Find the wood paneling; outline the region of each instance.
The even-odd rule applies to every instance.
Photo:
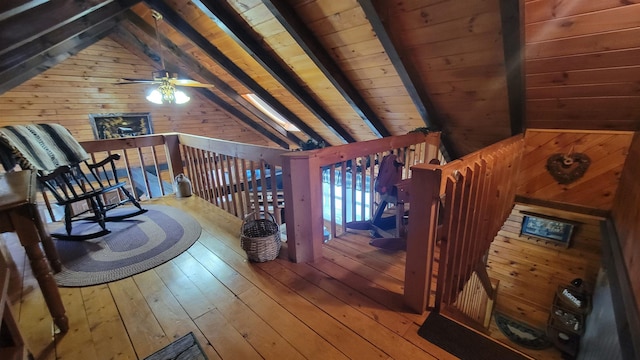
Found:
[[[153,131],[159,133],[176,131],[221,139],[260,145],[270,145],[269,141],[193,91],[186,90],[192,98],[189,103],[182,105],[158,105],[150,103],[145,99],[145,94],[149,87],[144,85],[114,85],[120,77],[150,78],[153,67],[112,40],[105,38],[58,65],[0,96],[0,106],[2,110],[0,126],[46,122],[60,123],[69,129],[79,141],[94,139],[89,120],[89,113],[116,113],[151,112]]]
[[[636,81],[640,75],[640,57],[637,52],[640,45],[640,3],[636,1],[624,1],[606,0],[594,2],[585,1],[567,2],[552,0],[527,1],[525,8],[525,19],[527,111],[526,123],[528,128],[551,128],[613,130],[628,130],[635,131],[640,129],[640,110],[637,105],[640,101],[640,89]]]
[[[601,247],[600,223],[601,218],[528,205],[516,205],[491,245],[487,264],[489,275],[500,282],[497,295],[495,310],[544,330],[553,301],[553,296],[559,285],[565,285],[575,278],[581,278],[593,288],[600,265]],[[522,217],[521,211],[525,211],[567,219],[579,223],[574,229],[569,248],[547,243],[532,237],[520,236]]]
[[[387,29],[407,64],[421,79],[416,82],[427,90],[437,114],[430,114],[443,124],[444,135],[455,144],[457,154],[465,155],[511,136],[507,101],[506,78],[502,42],[499,1],[427,1],[413,2],[379,1],[380,5],[388,14]]]
[[[399,78],[380,42],[374,33],[357,1],[352,0],[339,2],[311,1],[294,5],[294,10],[323,46],[371,107],[382,122],[393,135],[402,135],[416,128],[424,125],[406,90],[396,88],[392,93],[389,89],[390,85],[379,78],[388,76]],[[312,81],[307,84],[318,84],[312,87],[330,108],[343,104],[342,108],[336,107],[337,116],[353,128],[358,128],[359,116],[351,110],[340,96],[321,88],[323,83],[329,83],[325,78],[322,82]],[[274,50],[287,62],[287,52],[298,47],[285,44],[273,45]],[[314,76],[311,66],[306,65],[303,72],[297,71],[300,77]],[[297,60],[299,67],[309,62],[306,56],[291,59],[290,65],[297,65],[292,61]],[[368,89],[380,90],[384,93],[378,96],[364,91]],[[393,114],[403,114],[402,119],[397,119]],[[282,33],[278,37],[282,39]]]
[[[622,251],[627,272],[631,280],[632,290],[635,296],[636,304],[640,312],[640,283],[637,279],[640,272],[640,233],[640,192],[640,167],[637,162],[640,157],[640,136],[636,134],[632,143],[624,170],[623,174],[613,206],[612,215]]]
[[[519,175],[517,195],[532,198],[576,205],[603,210],[611,210],[614,197],[616,193],[623,167],[629,148],[633,133],[629,132],[599,132],[547,130],[534,129],[526,131],[525,140],[525,152]],[[564,185],[560,184],[551,176],[546,167],[547,160],[551,155],[559,153],[566,154],[572,151],[585,154],[591,159],[591,163],[584,176],[572,183]]]
[[[263,68],[261,64],[212,21],[191,2],[184,0],[175,0],[171,5],[190,25],[206,37],[211,44],[221,50],[230,61],[243,70],[246,74],[302,120],[331,144],[339,144],[343,142],[290,92]],[[236,78],[229,73],[213,59],[189,40],[174,29],[166,22],[161,22],[159,26],[161,33],[168,38],[181,49],[187,52],[199,60],[203,66],[226,82],[239,94],[244,94],[252,92]],[[255,23],[251,23],[253,29],[266,39],[284,31],[282,27],[270,13],[256,15]],[[308,71],[320,76],[316,78],[303,78],[309,82],[305,85],[313,90],[316,85],[324,91],[317,90],[322,94],[331,92],[333,88],[317,69],[312,68]],[[363,123],[363,128],[354,128],[349,131],[358,140],[373,139],[373,135]],[[149,9],[144,3],[133,7],[134,11],[148,23],[153,24]],[[324,106],[330,113],[342,122],[343,115],[331,110],[330,106]],[[240,12],[249,11],[258,4],[248,3],[247,8],[243,6]],[[292,39],[287,41],[285,37],[286,44],[295,48],[299,48]],[[296,56],[286,55],[287,61],[295,60]],[[306,71],[309,65],[307,62],[301,70]],[[297,69],[301,64],[296,64]],[[346,105],[343,99],[342,103]]]

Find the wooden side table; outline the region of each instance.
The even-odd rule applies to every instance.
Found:
[[[57,252],[51,238],[46,231],[37,208],[36,199],[37,188],[36,183],[36,174],[30,170],[0,174],[0,232],[16,232],[21,244],[24,248],[37,281],[54,322],[62,332],[66,332],[68,328],[68,321],[58,288],[49,265],[57,271],[61,268]],[[40,246],[41,242],[49,260],[49,264]]]

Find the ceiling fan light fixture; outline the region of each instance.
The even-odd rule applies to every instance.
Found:
[[[147,95],[146,99],[151,102],[157,104],[161,104],[163,103],[162,99],[162,95],[158,89],[154,89]]]
[[[146,99],[151,102],[157,104],[182,104],[186,103],[191,99],[183,91],[177,90],[172,84],[167,81],[165,83],[164,81],[158,88],[153,90],[147,95]]]
[[[179,90],[176,90],[174,94],[176,104],[182,104],[187,103],[190,99],[190,97],[186,95],[183,91]]]

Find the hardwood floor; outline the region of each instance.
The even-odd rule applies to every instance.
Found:
[[[258,264],[248,262],[239,242],[240,220],[196,197],[181,199],[166,197],[152,202],[178,207],[196,217],[203,227],[202,235],[190,249],[173,260],[146,272],[112,283],[80,288],[59,288],[71,323],[67,334],[54,334],[52,321],[21,247],[13,234],[3,234],[0,247],[13,266],[9,292],[13,310],[30,350],[36,359],[142,359],[192,330],[210,359],[454,359],[456,358],[418,336],[416,332],[428,314],[417,315],[408,311],[402,305],[404,269],[404,252],[386,253],[368,245],[369,237],[350,235],[331,240],[324,246],[324,259],[312,264],[293,264],[285,258]]]

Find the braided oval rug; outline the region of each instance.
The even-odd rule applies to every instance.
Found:
[[[147,212],[122,221],[107,222],[107,228],[112,232],[100,238],[80,241],[54,239],[62,264],[62,271],[54,275],[59,286],[78,287],[105,283],[125,278],[150,269],[174,258],[189,248],[201,235],[201,226],[192,216],[170,206],[142,204]],[[99,228],[96,223],[78,221],[74,223],[74,233],[94,232]],[[112,217],[120,212],[125,213],[132,211],[130,207],[123,206],[109,212]]]

